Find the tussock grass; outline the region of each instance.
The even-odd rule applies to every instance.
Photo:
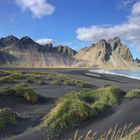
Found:
[[[26,83],[34,83],[34,80],[30,78],[29,77],[26,81]]]
[[[92,84],[81,80],[74,80],[74,84],[77,86],[84,88],[92,88],[94,86]]]
[[[29,102],[32,104],[33,104],[37,103],[39,99],[39,95],[32,89],[27,86],[27,84],[23,84],[25,83],[21,84],[17,84],[16,87],[16,88],[7,87],[1,90],[0,93],[4,95],[13,95],[20,96],[24,98]]]
[[[63,78],[59,78],[59,79],[54,80],[50,83],[53,85],[71,85],[71,82],[68,80]]]
[[[41,127],[46,128],[47,132],[47,136],[50,137],[56,136],[54,137],[56,137],[60,135],[65,129],[74,127],[80,124],[80,122],[89,118],[97,114],[96,113],[87,103],[86,103],[80,100],[80,98],[77,93],[73,92],[71,93],[70,93],[61,98],[57,101],[56,106],[52,109],[50,113],[44,117],[43,121],[40,126]]]
[[[82,97],[86,102],[90,102],[92,107],[93,108],[97,110],[97,112],[101,112],[102,111],[106,108],[108,107],[112,107],[117,104],[118,104],[120,97],[125,95],[125,92],[121,90],[120,89],[113,86],[106,86],[108,87],[104,87],[94,90],[82,90],[80,93],[80,94]]]
[[[53,85],[63,85],[76,86],[83,88],[92,88],[93,86],[93,85],[87,82],[80,80],[76,80],[61,78],[54,80],[50,83]]]
[[[17,115],[17,114],[12,111],[13,110],[6,108],[2,108],[4,109],[0,109],[0,131],[1,131],[5,129],[6,129],[7,126],[11,124],[15,124],[16,123]]]
[[[29,102],[33,104],[37,103],[37,102],[39,99],[38,93],[37,95],[36,92],[32,89],[30,88],[26,85],[21,84],[17,84],[16,87],[17,94],[23,97]]]
[[[0,82],[7,83],[11,84],[15,82],[15,79],[13,77],[9,76],[2,76],[4,77],[0,77]]]
[[[38,82],[39,85],[47,85],[47,83],[46,82],[41,80],[41,81]]]
[[[118,103],[119,101],[119,97],[124,95],[124,92],[117,88],[112,86],[111,86],[104,88],[105,87],[95,90],[84,90],[79,93],[75,92],[72,92],[67,94],[63,97],[59,99],[56,103],[55,107],[50,111],[50,113],[45,116],[39,128],[44,128],[48,131],[46,132],[48,137],[58,137],[63,131],[67,129],[72,128],[79,125],[80,123],[81,122],[86,120],[90,118],[94,118],[96,116],[107,107],[112,107]],[[92,100],[92,102],[90,103],[85,99],[88,98]]]
[[[140,96],[140,89],[132,89],[134,90],[129,90],[131,91],[127,92],[126,97],[135,97]]]
[[[97,136],[98,133],[96,132],[91,131],[93,130],[89,130],[86,135],[80,135],[79,137],[78,133],[78,129],[75,133],[73,138],[69,139],[70,140],[98,140],[96,139],[101,140],[140,140],[140,126],[135,127],[134,129],[130,129],[131,124],[129,125],[124,125],[124,127],[119,129],[118,129],[116,124],[116,127],[107,131],[107,132],[100,136]]]
[[[43,77],[44,81],[45,79],[50,81],[50,84],[55,85],[62,85],[77,86],[83,88],[92,88],[93,86],[93,85],[87,82],[80,80],[78,80],[78,77],[69,75],[67,75],[59,73],[53,73],[41,72],[25,71],[0,71],[1,72],[0,77],[0,82],[8,83],[12,83],[16,81],[17,80],[26,80],[26,83],[33,83],[37,81],[39,83],[38,80],[43,81],[41,80]],[[42,86],[43,84],[42,82],[42,84],[40,83]]]
[[[6,88],[2,89],[0,93],[6,95],[16,95],[17,91],[13,88],[8,86],[9,87],[4,87]]]
[[[7,76],[11,74],[11,72],[9,71],[4,71],[0,70],[0,77]]]

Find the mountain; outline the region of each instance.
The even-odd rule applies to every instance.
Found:
[[[110,67],[133,67],[138,65],[138,61],[133,59],[133,57],[128,47],[122,43],[119,37],[115,37],[114,39],[110,39],[107,41],[103,39],[92,45],[88,47],[80,49],[78,52],[74,50],[67,46],[63,46],[61,45],[55,46],[51,43],[44,45],[39,44],[29,37],[27,36],[23,37],[20,39],[14,36],[10,35],[11,36],[4,37],[0,39],[0,64],[11,65],[26,67],[58,67],[68,66],[79,67]]]
[[[64,46],[59,45],[59,46],[56,47],[56,50],[61,53],[64,54],[66,54],[67,56],[67,54],[71,56],[74,56],[77,52],[76,51],[71,49],[70,47]]]
[[[11,64],[11,63],[16,61],[16,57],[13,56],[7,53],[0,51],[0,64]]]
[[[140,59],[137,58],[135,59],[136,63],[140,63]]]
[[[77,52],[66,46],[58,46],[54,47],[50,42],[50,44],[42,45],[39,44],[30,38],[31,37],[26,36],[20,39],[15,38],[17,37],[11,36],[7,36],[9,37],[1,38],[0,41],[1,45],[0,50],[2,52],[4,52],[16,58],[16,60],[10,62],[13,64],[25,67],[39,67],[54,66],[59,67],[64,66],[68,66],[72,65],[75,61],[75,58],[72,56]],[[9,60],[8,63],[9,65]]]
[[[129,49],[126,45],[122,44],[120,38],[118,37],[113,38],[115,39],[110,39],[107,41],[103,39],[98,42],[95,44],[93,44],[89,47],[84,48],[78,51],[78,52],[75,56],[75,58],[85,61],[80,65],[87,65],[91,67],[91,66],[102,67],[106,66],[119,67],[126,67],[135,66],[136,64],[131,53]]]
[[[18,38],[14,37],[16,36],[11,35],[4,38],[1,38],[0,41],[0,47],[4,47],[9,46],[13,44],[18,41]]]

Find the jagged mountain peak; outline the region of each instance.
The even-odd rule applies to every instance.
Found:
[[[99,46],[103,46],[102,47],[106,45],[107,43],[108,42],[104,39],[102,39],[98,41],[95,45]]]
[[[10,36],[0,38],[3,40],[10,40],[8,41],[13,40],[18,40],[18,38],[13,35],[8,35]]]
[[[56,46],[57,51],[63,54],[67,54],[72,56],[76,54],[77,52],[69,47],[68,46],[64,46],[60,45],[58,46]]]
[[[76,58],[81,59],[85,61],[91,66],[99,66],[99,67],[108,65],[111,66],[121,66],[119,67],[134,65],[134,60],[132,55],[128,47],[127,46],[122,44],[120,38],[118,37],[116,37],[107,41],[103,39],[97,42],[96,44],[84,49],[79,50],[77,54],[76,53]]]
[[[13,47],[25,49],[32,48],[36,48],[37,49],[42,45],[40,45],[32,39],[30,37],[26,36],[23,37],[19,40],[16,42],[17,43],[13,45]]]
[[[112,49],[113,50],[117,49],[116,48],[121,46],[122,45],[121,40],[119,37],[115,37],[114,39],[109,39],[108,41],[108,45],[109,43]]]
[[[2,46],[3,44],[3,47],[11,45],[15,43],[19,40],[18,38],[12,35],[10,35],[6,37],[2,37],[0,40]]]
[[[134,66],[134,62],[136,65],[136,61],[133,58],[132,54],[127,46],[122,44],[120,38],[116,37],[107,41],[105,39],[101,39],[101,40],[94,44],[92,44],[88,47],[81,49],[77,52],[71,48],[70,47],[61,45],[55,46],[51,43],[45,45],[41,45],[34,41],[34,40],[27,36],[25,36],[20,39],[17,38],[11,35],[10,36],[3,38],[0,39],[0,52],[6,52],[1,54],[1,56],[5,58],[6,61],[6,57],[10,59],[12,59],[13,60],[8,62],[26,66],[38,66],[40,67],[45,66],[66,65],[70,65],[74,64],[78,66],[80,65],[83,66],[95,66],[99,67],[104,66],[117,66],[121,67]],[[5,53],[10,54],[10,58],[8,55],[2,55],[2,54],[6,54]]]
[[[20,42],[27,43],[34,43],[32,42],[36,43],[37,42],[33,41],[34,40],[27,36],[25,36],[21,38],[20,41]]]

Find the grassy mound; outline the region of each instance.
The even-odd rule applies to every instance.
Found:
[[[41,80],[41,81],[38,82],[39,85],[47,85],[47,83],[46,82]]]
[[[81,122],[92,117],[94,118],[97,115],[107,107],[112,107],[119,102],[119,98],[124,95],[124,92],[119,89],[115,87],[110,86],[108,87],[102,88],[95,90],[84,90],[79,93],[73,92],[67,94],[56,102],[56,106],[53,108],[49,114],[45,116],[40,126],[41,127],[46,128],[47,132],[47,136],[51,137],[54,136],[56,137],[60,135],[66,129],[74,127],[79,125],[80,123]],[[91,100],[90,104],[87,100],[87,98]]]
[[[33,104],[37,103],[39,99],[39,97],[37,93],[32,89],[30,88],[25,84],[17,84],[15,89],[10,87],[7,87],[0,91],[1,94],[6,95],[14,95],[23,97],[29,102]]]
[[[54,80],[50,83],[53,85],[71,85],[71,82],[68,80],[63,78],[59,78],[59,79]]]
[[[126,95],[126,97],[135,97],[140,96],[140,89],[137,89],[129,91]]]
[[[16,119],[17,117],[16,112],[15,114],[12,110],[5,108],[1,109],[0,110],[0,130],[4,130],[9,124],[15,124],[16,123]]]
[[[26,81],[26,83],[34,83],[34,80],[30,78],[29,77]]]
[[[37,103],[37,102],[39,98],[38,94],[36,94],[36,93],[33,89],[29,88],[26,84],[17,84],[16,87],[17,94],[23,97],[29,102],[33,104]]]
[[[5,95],[16,95],[17,93],[17,91],[13,88],[9,87],[5,87],[5,88],[1,90],[1,93]]]
[[[89,118],[95,115],[96,115],[96,113],[89,105],[79,99],[81,98],[76,94],[78,93],[73,92],[71,93],[70,93],[61,98],[57,101],[56,105],[49,114],[45,117],[44,118],[43,123],[42,121],[41,127],[45,127],[47,130],[47,135],[50,137],[55,136],[55,137],[60,135],[61,134],[63,130],[79,125],[80,122]]]
[[[108,86],[106,87],[101,88],[94,90],[84,90],[80,92],[80,94],[84,100],[91,103],[92,109],[93,107],[96,111],[97,109],[97,112],[103,111],[104,109],[108,107],[112,107],[118,103],[120,98],[120,97],[125,95],[125,92],[121,90],[120,89],[113,86]]]
[[[92,88],[93,86],[93,85],[87,82],[80,80],[74,80],[74,84],[77,86],[84,88]]]
[[[6,83],[10,83],[10,84],[15,82],[15,79],[11,76],[2,76],[4,77],[0,77],[0,82]]]
[[[92,88],[93,86],[93,85],[87,82],[80,80],[76,80],[61,78],[54,80],[52,82],[53,85],[63,85],[76,86],[83,88]]]

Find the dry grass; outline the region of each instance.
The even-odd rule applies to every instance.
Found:
[[[75,133],[73,138],[69,139],[70,140],[140,140],[140,126],[133,128],[135,129],[131,129],[129,128],[133,125],[131,124],[129,125],[124,125],[124,127],[119,129],[118,128],[117,124],[114,129],[111,129],[107,131],[107,132],[102,135],[98,136],[98,133],[96,132],[91,131],[93,130],[89,130],[85,135],[80,135],[79,137],[78,133],[78,129]]]

